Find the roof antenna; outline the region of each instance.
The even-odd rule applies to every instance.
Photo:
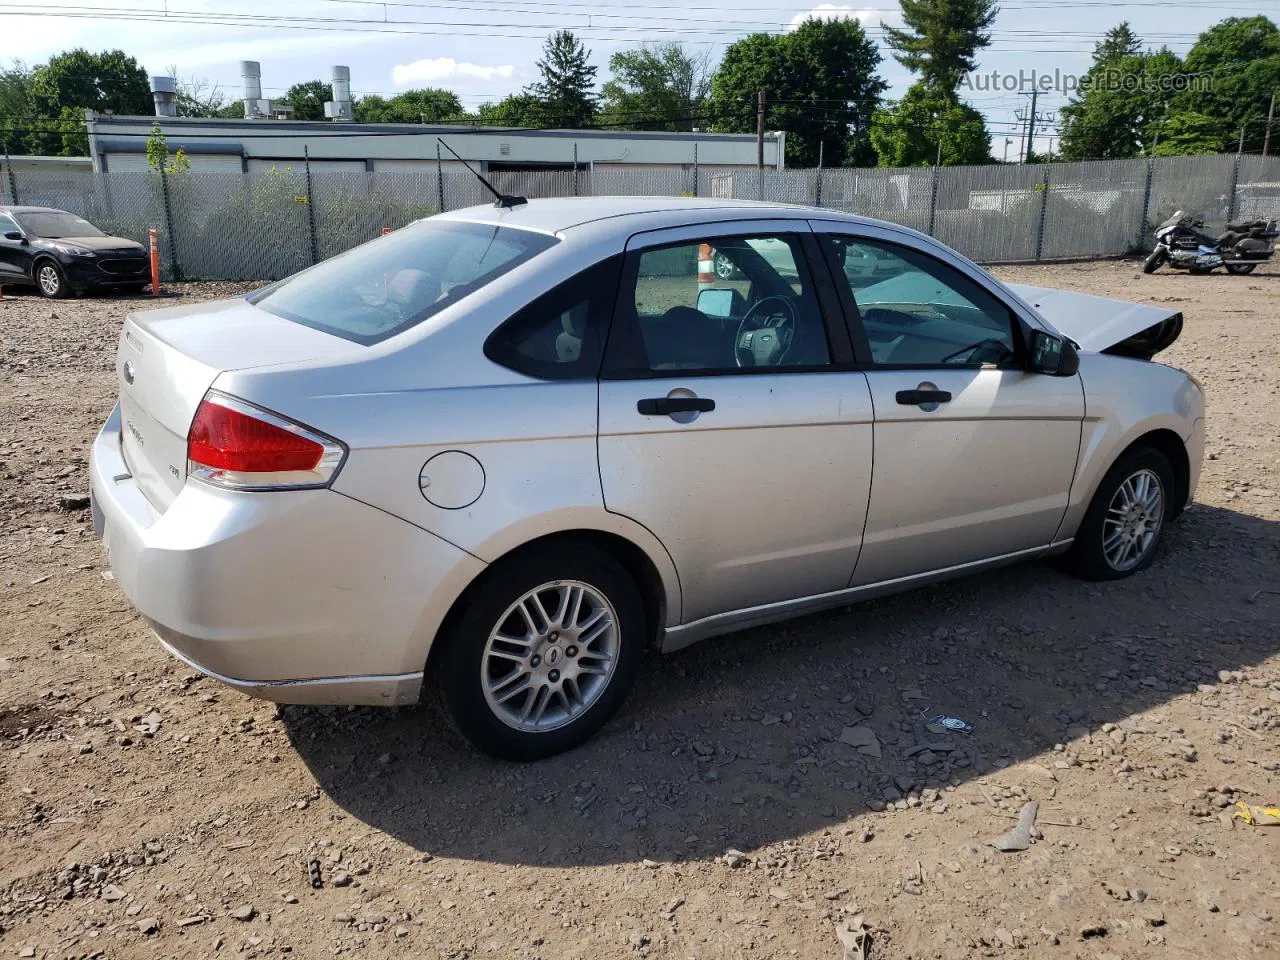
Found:
[[[520,196],[502,194],[482,175],[474,169],[448,144],[438,137],[438,142],[442,145],[478,179],[495,197],[494,206],[503,209],[513,208],[528,203],[527,199]]]

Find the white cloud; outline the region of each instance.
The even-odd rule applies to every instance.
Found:
[[[498,79],[509,79],[515,76],[515,67],[509,64],[497,65],[483,65],[467,62],[459,62],[449,56],[431,59],[421,59],[411,63],[393,66],[392,78],[395,85],[402,86],[417,83],[431,83],[454,78],[489,80]]]
[[[878,11],[863,9],[850,5],[842,5],[826,3],[821,3],[811,9],[801,13],[792,18],[789,25],[789,29],[795,29],[808,19],[822,19],[826,20],[847,19],[854,19],[865,23],[873,17],[879,15]]]

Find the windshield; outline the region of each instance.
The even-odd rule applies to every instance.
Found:
[[[356,248],[265,289],[249,299],[252,304],[283,318],[363,344],[374,344],[424,321],[558,242],[545,234],[485,224],[432,220],[414,224]]]
[[[58,211],[49,212],[26,212],[14,214],[28,237],[51,239],[91,237],[105,236],[105,234],[86,220],[70,213]]]

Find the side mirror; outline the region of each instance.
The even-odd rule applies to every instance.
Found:
[[[1030,331],[1028,343],[1029,351],[1028,369],[1033,372],[1054,376],[1075,376],[1079,367],[1079,359],[1077,351],[1070,341],[1038,329]]]
[[[4,234],[4,238],[11,241],[26,242],[24,235],[16,231],[9,231]]]

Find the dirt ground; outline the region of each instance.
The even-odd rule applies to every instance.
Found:
[[[534,766],[499,764],[466,748],[427,710],[277,708],[206,681],[163,653],[112,581],[81,504],[90,440],[115,400],[111,365],[122,316],[147,302],[99,299],[56,303],[8,293],[0,312],[0,957],[150,958],[272,955],[454,958],[840,958],[836,922],[862,917],[875,958],[1280,958],[1280,828],[1231,825],[1233,802],[1280,804],[1280,272],[1244,277],[1143,276],[1133,261],[1000,269],[1004,278],[1177,306],[1188,320],[1184,336],[1161,359],[1194,372],[1208,390],[1208,457],[1195,506],[1169,531],[1165,552],[1146,574],[1111,585],[1087,585],[1039,563],[713,641],[667,658],[652,656],[622,713],[586,748]],[[1040,839],[1023,852],[1001,853],[984,842],[1009,829],[1026,800],[1037,800]],[[922,722],[943,712],[972,722],[972,734],[927,731]],[[840,740],[855,725],[875,732],[879,757]],[[236,289],[192,284],[179,295],[193,301]],[[322,887],[309,883],[308,861],[318,862]]]

